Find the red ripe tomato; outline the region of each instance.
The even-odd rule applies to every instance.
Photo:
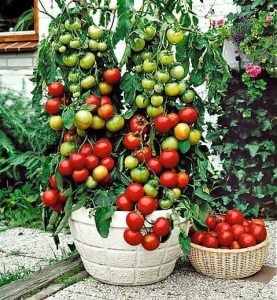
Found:
[[[177,176],[175,172],[171,171],[166,171],[160,175],[159,180],[161,185],[168,188],[172,188],[176,187],[177,183]]]
[[[215,229],[215,228],[217,224],[217,222],[216,217],[213,216],[209,214],[206,219],[205,223],[208,228],[210,231]]]
[[[166,236],[170,231],[171,226],[169,220],[167,218],[163,217],[158,217],[153,225],[153,229],[152,227],[154,233],[158,236]]]
[[[253,224],[252,222],[250,229],[250,234],[251,232],[254,236],[257,243],[259,243],[265,240],[267,235],[267,232],[265,227],[261,225],[257,224]]]
[[[242,225],[245,226],[250,226],[251,222],[249,220],[245,219],[244,218]]]
[[[207,232],[206,234],[217,238],[218,234],[218,233],[214,231],[209,231],[211,232]]]
[[[95,108],[91,111],[95,111],[99,108],[100,104],[100,98],[95,95],[91,94],[93,95],[91,95],[86,99],[84,103],[88,105],[95,105]]]
[[[143,235],[138,231],[132,231],[131,229],[127,228],[124,232],[124,240],[129,244],[133,246],[139,245],[142,241],[143,239]]]
[[[54,189],[57,189],[57,184],[56,179],[54,174],[49,177],[49,182],[50,186]]]
[[[64,204],[63,202],[57,202],[55,205],[51,206],[52,210],[56,212],[61,212],[63,210]]]
[[[149,128],[148,126],[148,122],[146,118],[144,116],[140,115],[135,115],[135,116],[131,118],[130,123],[130,130],[133,132],[139,132],[144,134],[148,132]]]
[[[101,165],[105,166],[108,170],[109,171],[110,171],[114,168],[115,164],[115,162],[113,158],[111,157],[105,157],[107,158],[103,158],[100,162],[100,166]]]
[[[161,173],[162,169],[162,166],[160,162],[159,158],[152,158],[148,160],[146,164],[148,168],[149,169],[157,175]]]
[[[95,154],[96,155],[101,158],[109,157],[113,149],[112,146],[111,142],[106,138],[101,138],[103,139],[98,140],[95,144],[93,149]]]
[[[179,122],[179,118],[177,114],[175,113],[170,113],[166,116],[170,119],[171,123],[171,128],[175,127]]]
[[[245,233],[246,232],[244,226],[240,224],[234,224],[233,226],[232,224],[232,229],[233,237],[235,241],[239,241],[238,240],[241,234]]]
[[[126,194],[121,194],[123,195],[118,196],[115,203],[119,210],[124,211],[130,211],[132,210],[134,206],[133,201],[132,203]]]
[[[230,231],[222,231],[218,233],[218,241],[220,246],[228,247],[232,244],[233,240],[233,233]]]
[[[90,154],[92,155],[87,155],[85,158],[85,167],[90,170],[94,169],[95,168],[99,165],[99,159],[96,155]]]
[[[79,151],[79,153],[80,153],[86,156],[94,154],[92,145],[88,144],[90,143],[87,143],[83,144],[83,145]]]
[[[103,179],[99,181],[98,180],[98,184],[102,186],[106,186],[110,184],[112,180],[112,178],[110,174],[106,174],[108,175]]]
[[[155,209],[156,205],[156,203],[155,199],[149,196],[144,196],[138,200],[137,206],[138,210],[142,212],[145,215],[151,214]]]
[[[134,150],[138,148],[141,143],[141,139],[140,136],[132,132],[129,132],[124,136],[123,143],[126,149],[130,150]]]
[[[71,176],[73,172],[73,170],[70,165],[68,158],[67,160],[65,160],[59,163],[59,167],[58,168],[61,175],[66,176]]]
[[[134,152],[134,156],[137,158],[140,163],[147,162],[151,159],[152,155],[152,151],[151,150],[148,146],[144,146],[143,149],[137,150]]]
[[[52,83],[48,85],[48,93],[54,97],[58,97],[63,95],[64,93],[64,85],[59,82],[52,82]]]
[[[63,193],[59,191],[58,194],[58,200],[61,202],[66,202],[67,198]]]
[[[144,218],[142,214],[140,212],[136,211],[130,211],[126,217],[126,222],[129,228],[134,231],[138,231],[143,227],[144,223]]]
[[[251,223],[253,224],[262,225],[260,226],[265,226],[265,223],[263,219],[258,219],[256,218],[255,220],[255,218],[251,220]]]
[[[172,122],[171,121],[167,116],[162,115],[157,117],[156,117],[154,121],[155,128],[158,132],[165,133],[169,132],[172,126]]]
[[[209,248],[218,248],[218,240],[217,238],[210,235],[206,235],[203,237],[202,244],[203,246]]]
[[[131,201],[136,202],[141,198],[144,196],[144,188],[141,184],[137,183],[131,183],[127,186],[126,193],[126,194],[130,200]]]
[[[57,190],[51,189],[47,189],[41,196],[42,201],[44,204],[45,205],[49,207],[55,205],[58,201],[58,195]]]
[[[195,123],[198,117],[198,113],[196,109],[192,107],[185,107],[179,111],[178,116],[180,121],[188,124],[192,124]]]
[[[80,170],[84,168],[86,164],[86,158],[83,154],[79,153],[75,153],[71,155],[69,159],[69,163],[72,169],[76,170]]]
[[[150,234],[146,234],[143,238],[142,243],[143,248],[149,251],[152,251],[158,248],[160,244],[160,238],[154,233],[148,233]]]
[[[110,98],[111,97],[105,96],[101,96],[100,103],[100,105],[111,104],[112,104],[112,102]]]
[[[97,111],[98,116],[102,119],[105,120],[111,119],[113,117],[114,113],[114,109],[112,105],[110,104],[105,104],[101,106],[100,106]]]
[[[217,221],[220,222],[225,222],[225,214],[221,214],[217,216]]]
[[[178,152],[175,150],[165,150],[160,153],[160,157],[159,159],[162,166],[166,168],[172,168],[176,167],[179,163],[180,159]]]
[[[244,248],[254,246],[256,245],[256,241],[255,236],[251,233],[244,233],[239,237],[239,241],[238,241],[241,248]]]
[[[230,209],[232,210],[228,210],[225,216],[225,221],[231,225],[238,224],[243,224],[244,218],[242,212],[236,209]]]
[[[207,232],[201,231],[197,231],[199,232],[194,232],[191,238],[191,240],[193,243],[201,245],[204,237],[205,237],[206,233]]]
[[[87,179],[89,175],[89,173],[88,169],[84,168],[80,170],[74,170],[72,176],[73,180],[78,183],[83,182],[85,182]]]
[[[74,140],[74,133],[70,131],[68,131],[64,136],[63,140],[65,141],[63,142],[69,142]]]
[[[231,225],[229,223],[223,222],[221,222],[217,224],[215,228],[215,231],[218,233],[222,231],[227,231],[225,230],[230,231],[232,230],[232,229]]]
[[[187,174],[184,172],[179,172],[177,175],[177,187],[181,189],[186,187],[187,186],[189,182],[189,178],[188,174]]]
[[[121,73],[119,69],[115,68],[114,69],[110,69],[105,71],[103,75],[103,77],[106,82],[111,85],[117,85],[120,81],[121,77]]]
[[[231,245],[230,248],[231,249],[240,249],[241,248],[238,242],[239,241],[234,240]]]
[[[60,113],[61,110],[60,107],[62,103],[61,99],[59,98],[51,98],[53,99],[48,99],[44,106],[46,111],[50,114],[53,115]]]

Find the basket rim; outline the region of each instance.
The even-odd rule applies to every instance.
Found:
[[[261,243],[257,244],[257,245],[245,248],[237,249],[226,249],[212,248],[208,248],[191,242],[191,247],[200,250],[209,252],[220,253],[241,253],[250,251],[254,251],[265,246],[269,243],[270,239],[268,233],[267,236],[265,240]]]

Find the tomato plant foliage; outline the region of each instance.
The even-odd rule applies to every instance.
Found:
[[[62,97],[61,115],[50,116],[50,126],[60,133],[59,154],[57,158],[70,166],[70,156],[87,144],[97,148],[99,139],[104,137],[111,142],[112,148],[109,154],[117,164],[109,170],[103,166],[96,166],[91,175],[85,171],[84,183],[74,182],[70,176],[62,176],[57,168],[55,173],[58,189],[68,197],[66,203],[62,205],[59,213],[53,212],[55,218],[50,216],[52,208],[45,208],[46,219],[50,217],[51,228],[57,234],[67,221],[71,211],[84,206],[92,208],[92,214],[95,218],[97,228],[102,237],[107,237],[112,215],[116,208],[116,199],[123,194],[128,183],[135,182],[147,185],[146,190],[154,192],[159,200],[163,200],[173,207],[175,216],[190,219],[197,230],[206,227],[204,223],[213,199],[209,192],[217,175],[208,159],[209,151],[201,134],[204,127],[212,134],[216,129],[203,118],[206,109],[211,115],[220,111],[220,100],[225,91],[229,75],[228,68],[215,42],[219,37],[215,31],[201,32],[198,26],[198,20],[192,9],[192,1],[142,1],[140,8],[135,7],[136,1],[130,0],[126,1],[118,0],[116,8],[109,6],[109,1],[73,1],[75,5],[67,6],[64,1],[57,1],[61,12],[49,25],[49,36],[40,43],[39,63],[34,75],[34,80],[37,84],[34,90],[33,105],[39,111],[42,97],[51,97],[44,88],[56,80],[63,83],[65,91]],[[147,168],[147,162],[152,157],[157,160],[161,150],[160,146],[165,138],[170,136],[177,162],[162,162],[163,174],[170,173],[173,178],[169,188],[159,184],[160,178]],[[178,122],[178,111],[191,105],[194,116],[190,116],[184,133],[174,137],[173,129]],[[189,239],[181,226],[180,241],[183,251],[189,253]],[[154,118],[164,114],[165,126],[170,126],[156,132]],[[189,184],[181,185],[182,189],[177,188],[177,174],[187,174]],[[103,117],[100,113],[103,109],[103,101],[108,101],[115,111]],[[138,135],[138,143],[126,148],[126,137]],[[207,96],[201,98],[197,91],[197,87],[204,84],[208,87]],[[119,41],[123,44],[120,62],[113,51],[118,45]],[[119,68],[126,69],[118,85]],[[101,159],[107,157],[101,149],[95,154]],[[106,78],[115,67],[116,78]],[[59,124],[51,126],[54,117],[61,122],[62,131]],[[126,158],[130,156],[137,166],[126,163]],[[171,119],[166,116],[170,113],[174,113],[174,127]],[[63,140],[66,134],[73,139],[69,141]],[[153,200],[153,207],[158,205],[158,201]],[[176,171],[167,171],[172,165]],[[100,16],[97,22],[96,13]]]

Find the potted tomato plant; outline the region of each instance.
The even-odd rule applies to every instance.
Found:
[[[213,172],[208,157],[207,147],[200,144],[202,127],[206,123],[204,119],[204,109],[217,109],[222,90],[228,78],[228,69],[218,49],[214,48],[209,39],[215,40],[216,36],[201,33],[197,26],[198,20],[191,10],[191,5],[177,0],[169,5],[163,1],[143,1],[141,7],[136,9],[132,2],[118,1],[117,9],[86,1],[74,1],[76,5],[67,6],[64,1],[58,0],[62,12],[50,23],[48,37],[41,42],[38,67],[35,74],[34,104],[38,106],[41,99],[47,97],[44,106],[49,118],[49,126],[57,132],[58,154],[52,155],[42,171],[49,180],[48,187],[43,190],[41,197],[44,204],[45,223],[53,231],[55,238],[68,222],[78,251],[88,272],[99,280],[115,284],[132,285],[145,284],[160,281],[171,273],[182,250],[188,255],[190,249],[189,222],[197,229],[205,227],[204,222],[209,210],[209,202],[213,200],[209,193],[210,176],[206,172]],[[214,101],[204,103],[195,88],[205,82],[212,81],[207,98]],[[183,12],[181,17],[176,17],[179,10]],[[121,47],[115,56],[115,47]],[[96,13],[101,16],[97,21]]]

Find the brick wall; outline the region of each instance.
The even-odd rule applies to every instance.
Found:
[[[0,87],[4,86],[18,90],[21,90],[23,86],[29,93],[32,89],[32,84],[29,80],[32,74],[33,67],[36,65],[37,57],[37,52],[32,52],[30,53],[18,53],[0,54]],[[233,4],[232,0],[204,0],[202,4],[199,0],[193,0],[193,8],[200,18],[200,27],[204,30],[209,27],[210,18],[217,17],[225,17],[230,12],[236,11],[236,8]],[[48,26],[51,19],[46,15],[40,12],[39,17],[39,34],[40,38],[47,34]],[[49,14],[55,16],[59,11],[54,0],[42,0],[43,6]],[[139,6],[140,0],[134,2]],[[122,53],[122,49],[117,49],[119,53]],[[40,4],[39,10],[43,10]]]

